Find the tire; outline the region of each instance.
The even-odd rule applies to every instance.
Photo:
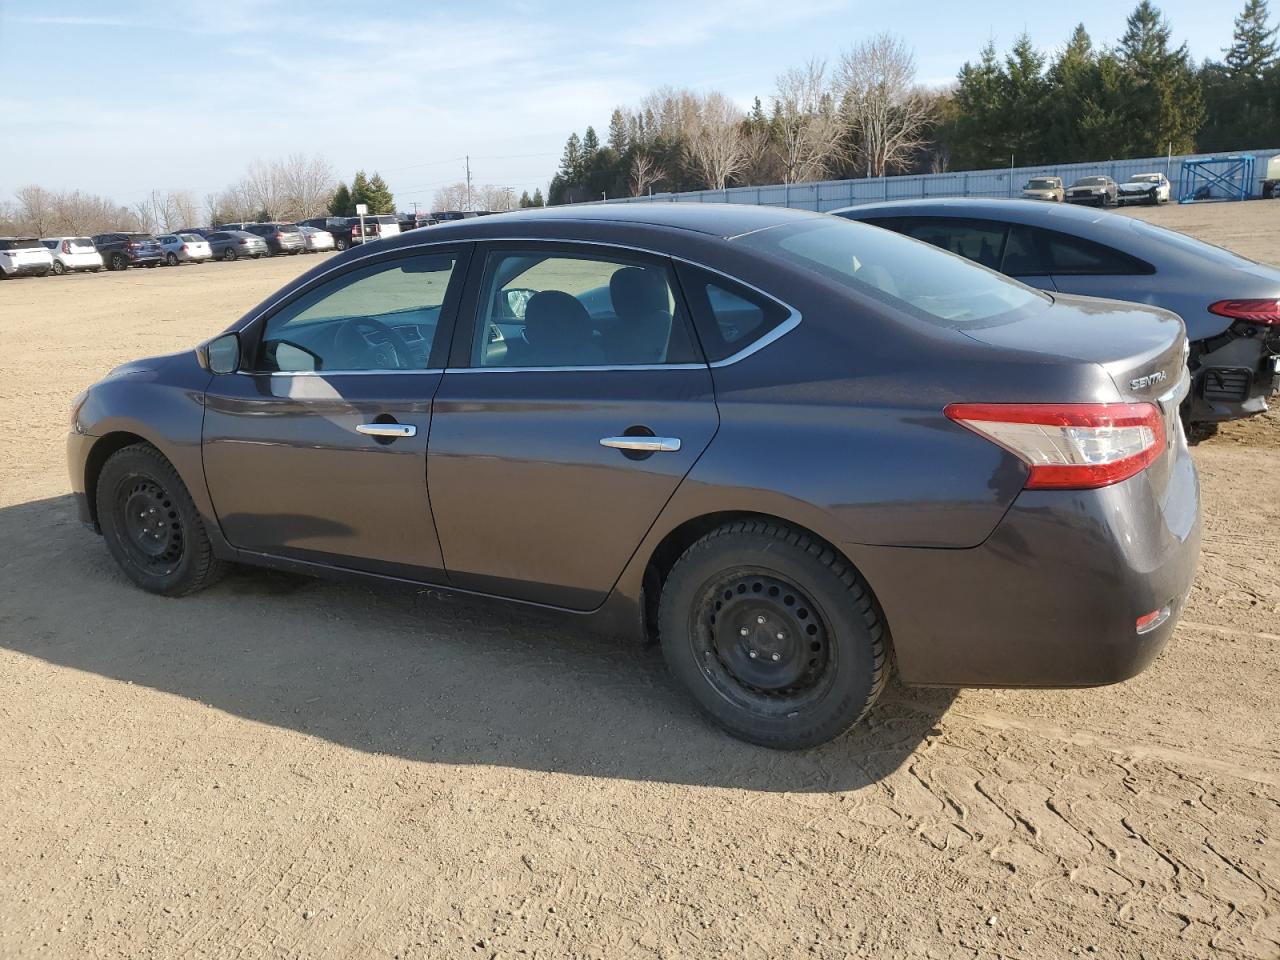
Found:
[[[120,271],[127,270],[128,264],[126,259],[122,253],[114,253],[109,256],[108,266],[111,271]]]
[[[225,248],[222,258],[225,262],[234,262],[237,258],[237,253],[234,247],[230,247]]]
[[[167,459],[150,444],[136,444],[119,450],[108,458],[98,477],[96,499],[99,521],[109,552],[126,575],[146,591],[167,596],[183,596],[210,586],[225,573],[226,563],[215,558],[206,530],[184,483]]]
[[[335,248],[339,251],[345,251],[348,247],[348,241],[344,238],[337,238],[335,241]]]
[[[54,259],[51,269],[52,273],[57,276],[62,276],[66,274],[67,270],[64,264],[61,261]]]
[[[165,261],[167,266],[178,266],[179,262],[175,253],[169,252],[166,256]]]
[[[864,717],[880,694],[889,676],[887,630],[869,589],[857,572],[828,546],[789,527],[760,520],[735,522],[715,529],[690,546],[673,567],[662,590],[659,606],[659,632],[664,658],[672,675],[683,684],[703,713],[735,737],[774,749],[802,749],[822,744],[842,734]]]

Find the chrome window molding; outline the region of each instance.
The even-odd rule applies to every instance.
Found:
[[[676,364],[654,364],[569,366],[479,367],[449,367],[443,371],[447,374],[529,373],[540,372],[601,372],[687,370],[705,370],[708,365],[704,363],[680,363]]]
[[[259,371],[237,370],[235,375],[248,376],[294,377],[315,377],[324,378],[334,376],[400,375],[407,375],[411,374],[424,375],[441,374],[446,371],[442,368],[393,368],[389,369],[345,370],[297,371]]]
[[[510,372],[595,371],[654,369],[722,368],[734,364],[768,346],[796,328],[803,319],[800,311],[779,298],[740,278],[702,263],[655,249],[622,243],[547,237],[507,236],[429,241],[394,248],[385,259],[395,259],[396,255],[429,252],[433,248],[447,249],[475,243],[517,243],[558,244],[600,247],[635,252],[676,261],[724,278],[757,294],[786,309],[789,315],[787,319],[736,353],[709,364],[612,365],[581,367],[450,367],[440,371],[419,370],[409,371],[336,371],[320,372],[317,376],[339,373],[445,372],[449,373]],[[283,297],[272,301],[234,330],[243,331],[279,305]],[[346,268],[346,263],[334,265],[316,276],[310,286],[316,285],[327,277]]]

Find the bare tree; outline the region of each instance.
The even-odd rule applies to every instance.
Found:
[[[469,195],[467,185],[463,180],[438,189],[433,196],[432,209],[437,211],[458,210],[506,211],[515,208],[516,195],[512,187],[489,184],[479,185],[472,184]]]
[[[54,194],[39,185],[30,184],[19,188],[16,193],[20,219],[28,225],[26,229],[40,237],[48,235],[53,220],[54,208]]]
[[[777,78],[775,93],[772,98],[777,122],[777,151],[784,182],[791,183],[820,179],[829,169],[840,151],[840,125],[828,84],[825,62],[814,58],[801,67],[789,69]]]
[[[441,211],[454,210],[468,210],[468,187],[464,181],[459,181],[436,190],[432,202],[433,210]]]
[[[197,223],[198,207],[194,194],[189,190],[184,190],[169,191],[166,196],[165,211],[165,229],[171,232]]]
[[[272,165],[274,177],[277,182],[279,196],[278,201],[282,208],[278,215],[284,219],[297,220],[322,214],[326,208],[335,188],[336,182],[332,165],[321,156],[308,157],[300,153],[295,153]]]
[[[696,109],[687,114],[684,131],[685,151],[690,164],[708,189],[725,189],[730,178],[738,175],[745,165],[746,159],[741,129],[743,114],[727,97],[716,91],[698,99]]]
[[[901,39],[889,33],[882,33],[843,52],[836,78],[842,113],[850,132],[855,161],[868,177],[877,177],[906,168],[916,153],[928,143],[926,135],[934,117],[934,98],[915,82],[916,69],[913,53]]]
[[[667,177],[667,172],[650,153],[644,150],[637,150],[633,157],[628,179],[628,184],[632,196],[643,196],[654,186]]]

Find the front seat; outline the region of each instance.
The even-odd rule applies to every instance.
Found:
[[[528,366],[596,366],[604,363],[603,351],[596,341],[589,313],[578,299],[563,291],[548,290],[537,293],[529,299],[525,311],[524,340],[528,348],[518,351],[518,364]],[[509,349],[508,358],[517,359]]]
[[[666,361],[673,320],[669,305],[669,288],[661,273],[655,270],[636,267],[625,267],[614,272],[610,279],[610,296],[618,323],[607,344],[607,353],[610,359],[625,363],[660,363]]]

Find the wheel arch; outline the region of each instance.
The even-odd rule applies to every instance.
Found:
[[[872,584],[852,557],[829,539],[804,524],[791,519],[766,512],[749,510],[727,510],[702,514],[686,519],[666,533],[649,553],[643,572],[640,610],[642,633],[647,642],[657,642],[657,611],[662,589],[673,567],[683,553],[699,539],[713,530],[730,523],[746,521],[761,521],[782,526],[811,539],[829,549],[858,574],[869,591],[882,621],[886,626],[886,643],[890,643],[888,625]]]
[[[143,436],[124,430],[118,430],[104,435],[97,440],[90,449],[85,462],[83,482],[90,517],[95,529],[101,530],[97,506],[97,485],[102,470],[107,460],[117,451],[136,444],[145,444],[155,448],[155,444]]]

